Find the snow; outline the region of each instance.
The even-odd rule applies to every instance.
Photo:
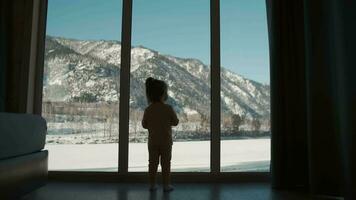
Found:
[[[148,49],[140,47],[135,47],[131,49],[131,72],[135,71],[140,65],[146,61],[154,56],[154,52]]]
[[[85,85],[87,87],[93,87],[94,86],[96,82],[92,80],[90,80],[86,82]]]
[[[47,144],[45,148],[49,151],[49,170],[69,170],[92,171],[117,171],[118,161],[118,144],[103,144],[59,145]],[[240,171],[252,171],[256,170],[263,171],[268,171],[270,156],[270,139],[246,139],[242,140],[221,140],[221,161],[223,170]],[[209,171],[210,161],[210,141],[196,141],[192,142],[188,141],[186,142],[174,142],[172,156],[172,171]],[[147,171],[148,158],[147,143],[129,143],[129,171]]]
[[[199,114],[197,111],[186,107],[184,107],[183,111],[184,109],[184,113],[186,113],[188,115],[192,115]]]
[[[174,98],[175,98],[175,96],[174,91],[173,93],[170,89],[168,92],[168,96]]]

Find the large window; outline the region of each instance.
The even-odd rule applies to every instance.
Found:
[[[230,172],[233,171],[269,171],[270,155],[270,98],[269,75],[269,63],[268,42],[265,0],[250,1],[232,0],[221,0],[221,110],[221,170]]]
[[[202,0],[158,1],[136,0],[133,2],[132,41],[133,47],[131,51],[130,112],[129,155],[129,171],[148,171],[148,158],[147,143],[148,131],[141,128],[141,122],[144,109],[147,105],[144,88],[145,79],[151,77],[166,81],[169,87],[169,97],[167,103],[171,105],[177,113],[180,123],[173,131],[172,166],[172,171],[210,171],[210,71],[209,62],[210,49],[209,0]]]
[[[45,148],[49,150],[49,170],[118,171],[118,131],[120,60],[121,11],[122,1],[118,0],[103,1],[97,0],[80,1],[62,0],[49,0],[48,6],[47,31],[45,46],[42,116],[47,120],[48,132]]]
[[[149,76],[165,81],[169,87],[167,103],[177,112],[180,124],[173,128],[172,172],[218,172],[220,167],[220,172],[245,172],[249,171],[268,172],[270,160],[270,96],[266,9],[264,0],[249,1],[237,0],[220,0],[220,38],[214,36],[219,26],[214,26],[209,20],[218,19],[217,15],[212,16],[211,0],[104,0],[49,0],[47,18],[47,32],[45,46],[42,115],[47,121],[48,131],[45,148],[49,150],[49,170],[86,171],[118,171],[120,162],[120,168],[124,173],[148,171],[148,150],[147,145],[148,131],[142,128],[141,123],[144,109],[148,106],[145,94],[145,81]],[[123,28],[121,26],[122,4],[132,2],[132,10],[125,10]],[[219,61],[219,48],[210,48],[220,43],[221,66],[215,61]],[[124,34],[122,47],[120,42],[123,29],[132,35]],[[131,59],[131,66],[121,66],[121,55],[123,65]],[[220,104],[222,108],[211,109],[213,104]],[[220,84],[218,74],[213,72],[220,67]],[[119,120],[120,104],[122,111]],[[124,86],[120,87],[120,78]],[[211,58],[214,66],[210,66]],[[220,85],[220,89],[213,89]]]

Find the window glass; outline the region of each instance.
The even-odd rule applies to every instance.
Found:
[[[49,170],[108,171],[118,171],[118,164],[119,87],[120,69],[120,49],[122,0],[109,0],[105,1],[95,0],[76,1],[68,0],[48,0],[47,29],[45,47],[42,116],[47,120],[48,132],[45,148],[50,151],[49,162]]]
[[[265,0],[244,1],[242,0],[221,0],[221,62],[222,66],[221,71],[221,169],[223,172],[246,171],[269,171],[270,159],[270,97],[269,74],[269,60],[267,26]]]
[[[171,105],[177,113],[180,123],[173,130],[172,171],[210,171],[210,68],[209,64],[210,56],[210,0],[184,0],[176,1],[156,0],[152,1],[140,0],[135,0],[133,5],[132,40],[130,90],[130,118],[129,149],[129,171],[148,171],[148,152],[147,145],[148,131],[142,128],[141,122],[144,109],[148,106],[145,94],[145,79],[151,77],[165,81],[168,85],[168,99],[166,103]]]

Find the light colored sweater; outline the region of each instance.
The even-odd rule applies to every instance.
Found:
[[[172,126],[178,126],[179,121],[175,112],[171,106],[167,104],[160,102],[154,102],[147,107],[144,112],[142,123],[143,128],[148,129],[149,135],[148,141],[148,145],[157,145],[164,146],[173,144],[172,139]]]

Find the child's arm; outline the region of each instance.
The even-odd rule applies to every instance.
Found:
[[[179,120],[176,114],[176,113],[172,107],[170,105],[171,113],[171,118],[172,126],[177,126],[179,122]]]
[[[148,128],[147,125],[147,120],[146,111],[145,109],[142,121],[142,127],[146,129]]]

